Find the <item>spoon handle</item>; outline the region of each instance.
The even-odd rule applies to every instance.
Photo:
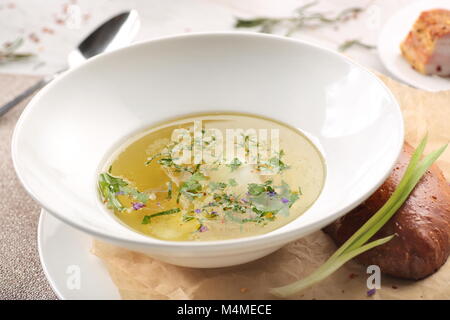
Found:
[[[54,77],[53,75],[44,78],[40,80],[35,84],[28,88],[11,100],[5,104],[1,106],[0,107],[0,116],[4,115],[5,113],[24,100],[35,92],[43,87],[55,78]]]

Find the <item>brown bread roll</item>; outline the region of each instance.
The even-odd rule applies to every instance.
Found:
[[[439,168],[434,164],[423,177],[404,204],[379,232],[374,236],[373,240],[394,234],[397,236],[387,243],[372,249],[356,258],[357,261],[365,265],[378,265],[383,273],[397,277],[408,279],[421,279],[434,273],[445,263],[450,252],[450,187]],[[343,243],[387,201],[400,181],[407,166],[414,149],[405,143],[404,147],[396,166],[390,176],[378,190],[362,204],[324,229],[332,238],[339,247]]]

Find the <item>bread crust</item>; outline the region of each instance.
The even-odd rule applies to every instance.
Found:
[[[396,235],[392,240],[385,244],[370,250],[355,259],[363,265],[378,265],[383,273],[401,278],[418,280],[428,276],[437,271],[446,261],[450,252],[450,188],[441,171],[436,165],[432,165],[422,178],[405,203],[377,234],[371,240],[377,239],[391,235]],[[401,179],[414,149],[406,143],[393,171],[389,177],[377,191],[362,204],[324,229],[339,246],[343,243],[379,209],[390,197]]]

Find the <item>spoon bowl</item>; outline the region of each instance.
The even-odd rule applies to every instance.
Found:
[[[130,44],[137,34],[140,27],[140,22],[138,14],[136,10],[132,10],[123,12],[109,19],[88,35],[68,56],[68,62],[70,67],[75,67],[86,60],[104,52],[109,52],[121,48]]]
[[[66,71],[69,67],[72,68],[79,65],[88,59],[103,52],[110,51],[124,47],[131,43],[139,30],[140,24],[138,13],[134,10],[130,10],[122,13],[106,21],[84,39],[75,50],[71,51],[68,56],[68,65],[55,73],[46,76],[30,87],[25,90],[10,101],[0,107],[0,117],[28,97],[46,85],[53,80],[60,74]]]

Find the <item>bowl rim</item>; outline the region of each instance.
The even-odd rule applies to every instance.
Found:
[[[399,103],[391,91],[382,80],[377,77],[373,72],[346,56],[323,46],[303,40],[289,38],[277,35],[248,32],[229,31],[221,32],[197,32],[164,36],[141,41],[124,48],[101,54],[90,59],[84,63],[62,74],[41,90],[31,99],[20,116],[15,126],[11,142],[11,153],[13,165],[20,182],[27,192],[40,206],[60,220],[77,229],[96,237],[110,242],[121,243],[155,249],[173,250],[191,248],[197,251],[209,251],[217,249],[224,249],[245,248],[249,251],[254,247],[269,243],[270,246],[279,246],[295,240],[325,226],[351,210],[368,198],[389,176],[401,152],[404,139],[404,123]],[[87,68],[98,60],[123,52],[163,41],[170,41],[189,38],[207,38],[210,37],[241,37],[275,40],[315,48],[340,59],[344,62],[366,74],[383,88],[387,95],[392,101],[394,109],[398,114],[400,136],[393,152],[395,158],[392,163],[380,177],[375,184],[370,187],[367,192],[344,207],[325,218],[302,226],[301,231],[297,228],[280,233],[271,232],[254,236],[223,240],[205,241],[174,241],[162,240],[146,236],[140,239],[132,239],[95,229],[67,218],[56,210],[45,204],[45,199],[41,199],[34,193],[21,172],[18,162],[18,139],[28,115],[35,107],[41,98],[45,94],[68,75],[80,69]]]

